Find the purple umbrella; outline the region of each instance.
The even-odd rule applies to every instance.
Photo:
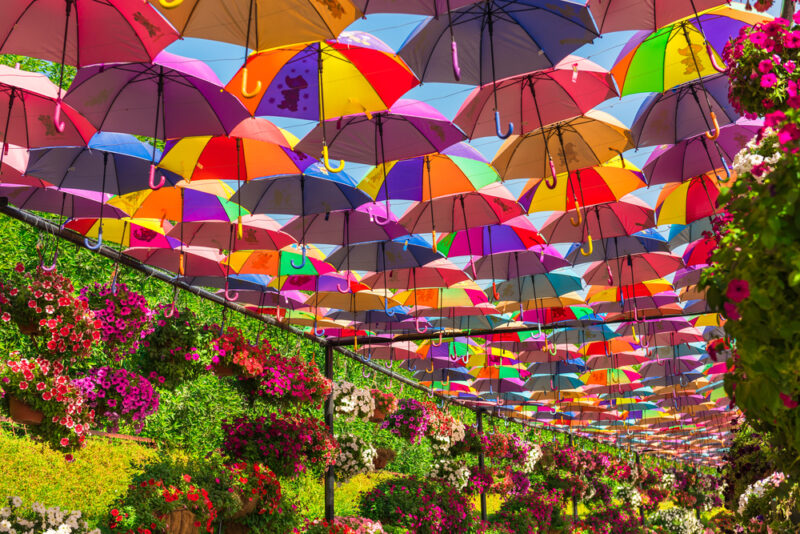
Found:
[[[659,146],[651,154],[643,170],[649,185],[654,185],[685,180],[724,168],[729,176],[729,164],[735,156],[763,125],[763,120],[753,120],[742,118],[734,123],[721,127],[718,139],[709,141],[704,134],[680,142],[674,145]]]
[[[740,117],[728,100],[729,81],[726,75],[720,74],[677,86],[663,93],[656,93],[647,98],[640,107],[631,127],[631,133],[636,147],[675,143],[707,132],[711,134],[715,129],[716,123],[712,121],[711,114],[715,114],[719,126],[733,123]]]
[[[569,262],[563,259],[559,253],[552,247],[547,246],[543,247],[536,247],[536,250],[528,250],[500,253],[483,256],[474,261],[475,279],[495,279],[510,280],[526,276],[546,273],[556,269],[569,266]],[[472,264],[467,267],[472,268]]]
[[[679,303],[677,294],[671,291],[667,291],[653,296],[644,296],[625,299],[622,303],[614,301],[597,302],[590,304],[595,313],[608,313],[633,312],[634,309],[639,310],[657,309],[666,305]]]
[[[387,214],[383,204],[369,203],[354,209],[313,214],[294,218],[281,229],[296,239],[304,239],[313,243],[343,245],[375,241],[390,240],[408,233],[398,222],[392,213]],[[382,226],[375,222],[375,216],[390,220]]]
[[[162,139],[202,135],[227,135],[243,120],[251,115],[235,96],[224,91],[224,87],[213,71],[203,62],[161,51],[151,63],[118,63],[97,65],[80,69],[63,101],[82,113],[96,128],[108,131],[123,132]],[[151,186],[157,188],[153,182],[155,153],[151,168]]]
[[[59,189],[52,187],[42,188],[22,186],[0,186],[0,196],[8,197],[10,203],[22,209],[58,214],[67,218],[90,217],[123,218],[129,215],[119,209],[103,203],[109,196],[97,192],[69,189]]]

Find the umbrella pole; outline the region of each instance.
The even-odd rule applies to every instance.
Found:
[[[323,69],[322,46],[320,43],[318,51],[318,82],[319,104],[320,116],[319,120],[322,131],[322,156],[324,165],[327,170],[332,173],[336,173],[341,172],[344,168],[345,164],[344,160],[340,160],[339,166],[334,167],[330,164],[329,151],[327,143],[324,98]]]
[[[548,182],[547,178],[544,179],[545,185],[551,190],[555,188],[557,184],[557,175],[555,165],[551,154],[550,154],[547,136],[545,132],[544,125],[541,114],[536,95],[533,78],[529,76],[528,79],[529,88],[534,104],[540,129],[541,129],[543,141],[544,141],[545,153],[547,157],[551,175],[553,179],[552,185]]]
[[[458,196],[459,198],[461,207],[464,220],[464,224],[465,232],[467,237],[467,241],[468,253],[470,257],[470,265],[472,270],[473,276],[473,280],[477,280],[477,276],[475,266],[475,262],[474,258],[472,254],[471,241],[469,238],[469,233],[468,224],[466,218],[465,207],[464,203],[463,194]],[[455,224],[454,227],[455,230]]]
[[[66,57],[66,50],[68,38],[69,22],[71,14],[72,5],[75,0],[65,0],[65,16],[64,35],[62,43],[62,49],[61,60],[59,66],[59,79],[56,99],[53,117],[54,125],[58,132],[63,132],[65,128],[65,123],[60,120],[62,105],[62,91]]]
[[[704,91],[705,100],[709,110],[709,116],[713,125],[713,134],[710,128],[705,135],[708,139],[715,140],[719,137],[720,129],[718,121],[709,98],[708,93]],[[685,22],[681,24],[685,39],[687,43],[694,66],[698,76],[698,80],[702,86],[703,82],[703,76],[692,46],[691,39]],[[691,89],[693,96],[697,99],[694,87],[692,85]],[[704,120],[708,126],[708,120],[704,114]]]
[[[247,63],[251,30],[253,13],[255,8],[257,19],[257,3],[254,7],[254,0],[250,0],[248,10],[248,17],[246,35],[246,40],[244,48],[244,55],[242,71],[241,91],[240,91],[243,97],[248,99],[253,98],[259,94],[262,88],[262,84],[261,80],[258,80],[253,90],[248,90],[248,70]],[[258,41],[257,28],[258,26],[256,22],[256,49],[258,46]]]
[[[489,37],[490,53],[492,76],[494,107],[494,114],[497,138],[506,139],[513,134],[514,126],[510,121],[507,131],[503,132],[501,128],[499,108],[498,108],[495,65],[493,37],[493,27],[492,6],[492,2],[486,2],[486,13]]]
[[[450,0],[446,0],[448,19],[448,25],[451,43],[451,53],[453,73],[456,81],[460,81],[461,75],[458,58],[457,44],[454,35],[452,16],[450,4]],[[434,0],[434,4],[436,7],[436,3]]]
[[[16,96],[16,88],[12,87],[11,92],[9,97],[9,101],[7,115],[3,132],[2,142],[2,146],[0,148],[0,175],[2,172],[2,166],[5,154],[8,150],[7,139],[8,131],[12,110]]]
[[[425,170],[427,170],[427,175],[429,194],[432,234],[432,248],[433,252],[437,252],[437,238],[435,226],[434,205],[434,199],[432,191],[432,180],[430,166],[430,155],[424,156],[425,164]],[[388,202],[389,195],[387,186],[386,196]],[[423,182],[425,178],[423,170]],[[466,239],[469,239],[468,234]],[[384,183],[386,179],[384,176]],[[384,170],[384,174],[385,176],[385,168]]]

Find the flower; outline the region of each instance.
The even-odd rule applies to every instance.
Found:
[[[736,303],[742,302],[750,296],[749,285],[746,280],[734,279],[729,282],[726,292],[726,297]]]
[[[736,305],[730,302],[725,302],[723,305],[723,309],[726,317],[731,320],[736,321],[740,320],[741,316],[739,313]]]
[[[766,88],[770,88],[774,86],[777,82],[777,76],[773,73],[769,72],[761,76],[760,83],[761,87]]]

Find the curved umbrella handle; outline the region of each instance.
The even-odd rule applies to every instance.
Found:
[[[325,167],[329,172],[334,173],[339,173],[344,169],[345,165],[345,161],[342,159],[337,167],[332,167],[330,162],[329,155],[329,150],[327,145],[323,145],[322,151],[323,161]]]
[[[731,177],[731,171],[729,165],[725,159],[725,158],[721,156],[720,158],[723,164],[723,167],[725,171],[726,175],[726,179],[730,179]]]
[[[52,264],[48,266],[46,266],[42,264],[40,266],[42,270],[46,272],[50,272],[54,271],[57,267],[58,250],[56,250],[53,259]]]
[[[537,321],[537,333],[535,337],[539,337],[543,335],[543,332],[541,328],[541,323],[538,323]]]
[[[492,289],[493,297],[495,301],[499,301],[500,299],[499,293],[498,293],[495,280],[492,283]]]
[[[417,332],[417,333],[422,334],[426,333],[428,329],[428,325],[426,324],[425,324],[423,329],[420,329],[420,321],[421,317],[418,316],[415,320],[415,328]]]
[[[337,291],[340,293],[345,294],[350,292],[349,284],[346,283],[344,290],[341,286],[341,283],[338,283],[337,286]]]
[[[509,126],[507,132],[503,133],[501,129],[500,115],[498,110],[495,110],[495,118],[496,134],[498,138],[502,139],[506,139],[513,134],[514,128],[514,124],[511,122],[509,122]]]
[[[185,256],[183,252],[181,252],[179,256],[179,266],[178,264],[179,269],[178,269],[180,276],[185,276]]]
[[[720,133],[720,126],[714,111],[710,111],[710,117],[712,121],[714,129],[713,133],[709,131],[705,133],[706,138],[710,140],[715,140],[719,137]]]
[[[173,301],[167,311],[164,312],[164,316],[168,318],[170,318],[174,316],[176,309],[174,301]]]
[[[449,388],[451,379],[450,375],[447,375],[447,380],[443,382],[442,381],[443,388],[445,387]]]
[[[301,260],[299,265],[295,263],[294,259],[290,259],[290,264],[292,268],[297,270],[301,269],[305,266],[307,259],[307,254],[305,245],[301,245]]]
[[[261,80],[258,80],[257,83],[252,91],[247,89],[248,81],[248,67],[244,66],[242,70],[241,91],[242,96],[249,99],[255,97],[260,93],[262,88],[262,84]]]
[[[56,129],[59,133],[63,132],[65,128],[65,122],[61,120],[62,102],[59,97],[55,102],[55,108],[53,116],[54,125]]]
[[[371,361],[372,357],[371,350],[370,348],[365,356],[362,356],[362,360],[365,361]]]
[[[622,151],[617,150],[613,148],[610,148],[610,150],[616,153],[620,159],[621,164],[621,168],[624,169],[626,168],[626,164]]]
[[[390,359],[387,359],[386,363],[383,365],[388,369],[392,369],[394,361]]]
[[[635,327],[636,326],[632,324],[631,327],[632,337],[635,344],[639,344],[640,343],[640,339],[636,332]]]
[[[583,220],[583,216],[581,211],[581,207],[576,197],[573,196],[574,203],[576,207],[577,217],[577,221],[572,217],[570,217],[570,222],[573,227],[578,227],[582,224]]]
[[[239,239],[243,239],[243,226],[242,217],[240,214],[237,219],[237,238]]]
[[[315,318],[313,328],[313,332],[315,336],[319,337],[323,337],[325,333],[325,329],[323,328],[318,330],[316,316]]]
[[[719,64],[711,46],[707,41],[705,45],[706,47],[706,52],[709,57],[712,68],[718,72],[723,73],[727,72],[728,68],[723,61],[722,65]]]
[[[378,214],[372,214],[375,223],[381,226],[386,226],[391,220],[390,209],[390,205],[387,197],[386,208],[387,214],[385,219],[381,219]]]
[[[354,333],[354,351],[357,351],[358,349],[358,337],[357,333]]]
[[[157,190],[161,188],[165,183],[165,179],[164,175],[160,175],[160,180],[158,184],[155,184],[154,182],[156,167],[155,163],[151,163],[149,173],[149,179],[148,183],[151,190]]]
[[[555,344],[551,342],[550,347],[548,350],[549,353],[554,356],[557,355],[557,350],[558,350]]]
[[[397,310],[390,310],[388,307],[388,300],[384,299],[384,310],[388,317],[393,317],[397,314]]]
[[[454,38],[451,42],[451,55],[452,65],[454,77],[456,81],[460,81],[461,77],[461,72],[459,64],[458,51],[457,44]]]
[[[170,9],[180,6],[182,4],[183,0],[159,0],[160,5],[165,8]]]
[[[545,184],[550,190],[555,189],[557,182],[557,174],[555,165],[553,160],[551,156],[549,158],[549,165],[551,176],[553,180],[552,185],[545,177]]]
[[[434,341],[431,342],[432,346],[437,347],[441,346],[443,341],[443,331],[440,330],[439,333],[438,342]]]
[[[432,250],[434,253],[438,252],[437,247],[437,235],[435,229],[433,229],[431,234],[432,236]]]
[[[84,237],[84,245],[89,249],[95,251],[101,247],[103,243],[103,233],[101,227],[98,233],[98,239],[96,243],[92,244],[89,238]]]
[[[111,289],[114,296],[116,296],[118,292],[117,277],[118,279],[118,270],[115,270],[114,275],[112,279]]]
[[[416,362],[415,360],[414,363],[413,369],[410,364],[411,364],[412,360],[409,360],[408,363],[408,370],[412,372],[413,372],[417,371]],[[402,385],[401,387],[401,393],[402,391]]]
[[[587,237],[588,251],[584,251],[583,246],[581,247],[580,251],[581,255],[586,256],[590,256],[593,252],[593,240],[591,235],[590,233]]]
[[[226,283],[224,291],[225,299],[231,302],[235,302],[239,297],[239,292],[233,292],[232,296],[231,294],[228,286],[228,282],[226,279]]]
[[[434,364],[432,359],[431,357],[430,366],[427,370],[427,373],[432,374],[434,371]]]
[[[362,366],[362,377],[367,378],[369,378],[375,373],[374,369],[372,372],[366,372],[368,368],[369,367],[364,366],[363,368]]]

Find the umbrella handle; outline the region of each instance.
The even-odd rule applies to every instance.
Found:
[[[323,145],[322,151],[323,161],[325,167],[329,172],[334,173],[338,173],[342,171],[345,166],[345,160],[340,160],[338,167],[332,167],[330,163],[329,154],[329,150],[327,145]]]
[[[505,400],[501,397],[500,396],[497,400],[497,402],[498,406],[502,406],[505,404]],[[508,422],[509,421],[505,420],[505,425],[507,428],[508,424]]]
[[[552,157],[549,157],[549,166],[551,175],[553,179],[552,185],[545,177],[545,184],[550,190],[555,189],[557,182],[557,174],[555,165]]]
[[[720,133],[720,126],[714,111],[710,111],[710,117],[712,121],[714,129],[714,131],[712,134],[710,131],[705,133],[706,138],[710,140],[715,140],[719,137]]]
[[[443,341],[443,331],[439,330],[438,344],[435,340],[431,342],[432,346],[437,347],[441,346]]]
[[[449,387],[450,385],[450,379],[451,379],[449,375],[448,374],[447,379],[445,382],[442,382],[444,388],[445,387]]]
[[[118,268],[114,270],[114,275],[112,278],[112,282],[111,286],[112,294],[117,297],[118,289],[117,281],[118,275]]]
[[[354,333],[354,351],[357,351],[358,349],[358,338],[357,333]]]
[[[365,361],[371,361],[372,357],[371,350],[372,349],[368,350],[366,356],[362,355],[362,360]]]
[[[712,68],[718,72],[722,73],[727,72],[728,69],[724,62],[722,64],[718,63],[717,59],[710,44],[711,43],[706,42],[706,52],[709,57]]]
[[[167,311],[164,312],[164,316],[167,318],[170,318],[174,316],[176,309],[174,301],[173,301]]]
[[[431,357],[430,367],[427,369],[427,373],[432,374],[434,371],[434,364]]]
[[[572,217],[570,217],[570,221],[573,227],[578,227],[582,224],[583,220],[582,212],[581,211],[581,207],[576,197],[573,194],[574,203],[576,207],[577,217],[577,221]]]
[[[555,344],[551,344],[549,349],[548,350],[549,353],[554,356],[557,355],[557,348]]]
[[[55,104],[55,108],[53,116],[54,125],[56,129],[59,133],[63,132],[65,128],[65,122],[61,120],[62,102],[60,98],[57,98]]]
[[[423,329],[420,329],[420,319],[422,319],[418,316],[415,320],[415,328],[418,334],[423,334],[428,331],[428,326],[429,325],[425,324]]]
[[[180,6],[182,4],[183,0],[159,0],[160,5],[165,8],[170,9]]]
[[[590,256],[593,252],[593,240],[591,235],[590,233],[587,237],[588,251],[584,251],[583,246],[580,249],[580,251],[581,255],[586,256]]]
[[[411,364],[411,360],[409,360],[408,363],[409,363],[408,368],[409,371],[414,372],[417,370],[416,363],[414,360],[414,367],[412,368],[410,364]],[[402,385],[401,387],[401,394],[402,392]]]
[[[160,181],[157,185],[154,182],[156,167],[155,163],[151,163],[149,173],[149,186],[151,190],[158,190],[163,186],[165,182],[165,178],[163,174],[160,177]]]
[[[58,250],[56,250],[54,255],[53,258],[52,264],[48,266],[42,265],[44,264],[40,265],[41,269],[46,272],[51,272],[55,270],[57,266]]]
[[[621,164],[621,168],[625,169],[626,168],[626,164],[622,151],[617,150],[613,148],[610,148],[610,150],[616,153],[620,159]]]
[[[723,164],[723,168],[724,168],[726,174],[726,178],[729,179],[731,178],[731,171],[729,166],[726,160],[722,157],[720,157],[721,160]]]
[[[228,281],[226,280],[225,290],[224,291],[225,299],[231,302],[235,302],[239,297],[239,292],[233,292],[232,296],[228,286]]]
[[[92,244],[89,238],[84,237],[84,245],[89,249],[95,251],[101,247],[103,243],[103,237],[102,228],[99,229],[98,235],[98,239],[96,243]]]
[[[185,259],[184,254],[182,251],[179,256],[179,262],[178,269],[180,276],[185,276]]]
[[[320,337],[324,336],[325,330],[324,328],[320,330],[318,330],[317,325],[317,320],[315,316],[314,326],[313,327],[313,332],[315,336]]]
[[[240,214],[237,219],[237,238],[239,239],[243,239],[243,226],[242,217]]]
[[[500,115],[498,110],[495,110],[495,118],[496,134],[498,138],[502,139],[506,139],[513,134],[514,128],[514,124],[511,122],[509,122],[509,126],[507,132],[503,133],[501,129]]]
[[[374,214],[370,211],[370,216],[374,221],[377,224],[381,226],[385,226],[391,221],[390,210],[390,206],[387,198],[386,208],[387,214],[385,219],[381,219],[378,214]],[[342,166],[343,168],[344,161],[342,161]]]
[[[299,265],[295,263],[294,259],[290,260],[290,264],[292,268],[297,270],[302,269],[305,265],[307,260],[307,256],[306,247],[303,245],[301,245],[301,252],[302,250],[301,260]]]
[[[537,333],[536,337],[538,337],[542,336],[543,332],[541,328],[541,323],[538,323],[537,321]]]
[[[635,344],[639,344],[640,343],[640,339],[638,335],[636,334],[635,325],[631,325],[631,328],[633,340]]]
[[[340,293],[345,294],[350,292],[349,284],[346,284],[344,289],[343,289],[340,284],[342,283],[338,283],[337,286],[337,291]]]
[[[459,64],[458,51],[457,44],[454,38],[451,42],[451,53],[452,65],[454,77],[456,81],[460,81],[461,77],[461,72]]]
[[[241,91],[242,96],[246,98],[252,98],[256,96],[260,93],[262,88],[262,84],[261,80],[258,80],[257,83],[252,91],[248,91],[247,87],[248,83],[248,67],[244,66],[242,70]]]
[[[370,373],[371,372],[366,372],[368,368],[365,365],[362,369],[362,377],[366,378],[370,378],[374,373],[375,372],[374,370]]]
[[[393,317],[395,316],[397,312],[396,310],[392,311],[388,308],[388,300],[384,300],[384,310],[388,317]]]
[[[608,275],[608,277],[607,281],[609,286],[613,286],[614,285],[613,282],[614,282],[613,277],[612,270],[611,272],[610,265],[607,263],[606,263]]]
[[[435,229],[431,231],[432,239],[432,250],[434,253],[438,252],[437,247],[437,235]]]
[[[492,283],[492,287],[493,297],[495,301],[499,301],[500,299],[499,293],[498,293],[495,280]]]

